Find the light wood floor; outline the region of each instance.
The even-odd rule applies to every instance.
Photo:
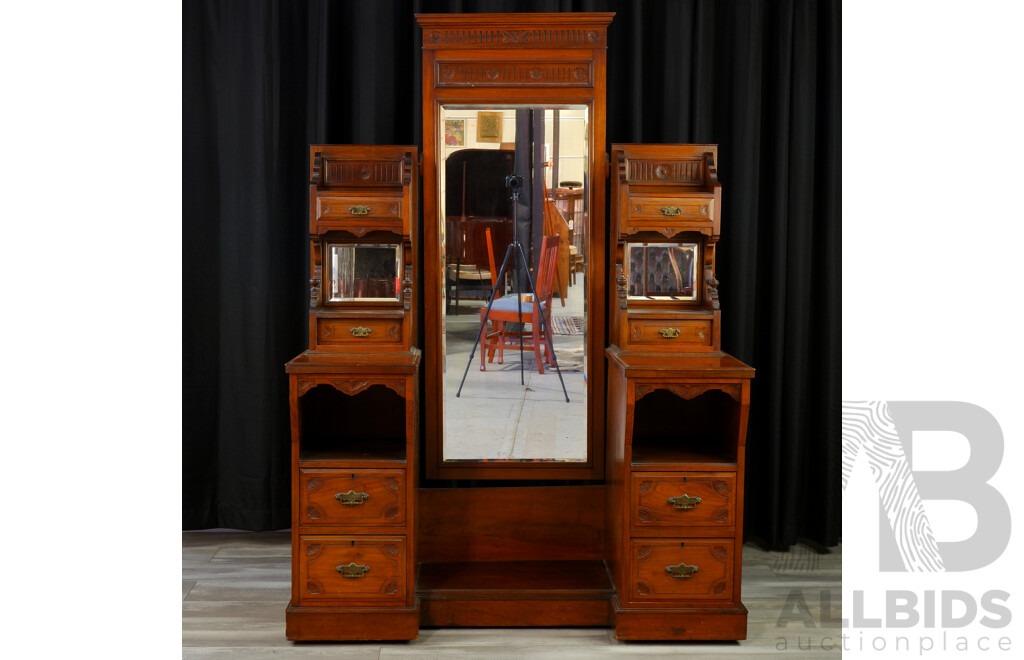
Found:
[[[289,534],[285,532],[260,533],[223,531],[183,532],[182,543],[182,638],[184,658],[308,658],[312,657],[486,659],[626,657],[807,658],[839,657],[841,648],[840,629],[836,623],[841,616],[841,546],[821,555],[802,545],[787,553],[767,553],[748,543],[743,548],[743,601],[749,611],[747,640],[740,642],[706,643],[658,643],[616,642],[608,629],[421,629],[419,639],[411,642],[354,644],[296,644],[285,639],[284,611],[290,596]],[[831,601],[831,613],[821,614],[822,591]]]

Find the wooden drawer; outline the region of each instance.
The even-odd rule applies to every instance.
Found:
[[[315,198],[315,215],[314,226],[310,228],[313,233],[334,229],[346,230],[361,236],[370,230],[385,230],[400,234],[406,233],[407,228],[404,218],[402,197],[382,195],[372,196],[328,196],[320,195]]]
[[[327,536],[303,536],[298,540],[298,588],[300,605],[394,606],[405,603],[407,590],[406,547],[405,537]]]
[[[626,200],[622,231],[626,233],[641,231],[656,231],[670,237],[680,231],[709,229],[713,228],[714,210],[714,198],[709,196],[692,198],[677,196],[655,197],[631,196]]]
[[[672,528],[681,526],[702,527],[714,531],[731,529],[735,523],[735,473],[706,473],[634,473],[632,479],[631,501],[634,505],[630,524],[635,528]]]
[[[630,579],[629,601],[640,603],[654,603],[667,600],[684,601],[723,601],[732,599],[735,568],[734,539],[647,539],[631,540]]]
[[[356,348],[360,346],[399,346],[403,344],[403,319],[399,317],[364,317],[360,318],[317,318],[317,345],[335,345]]]
[[[669,318],[642,319],[628,318],[628,347],[647,348],[654,348],[659,351],[663,350],[682,349],[691,350],[695,347],[709,347],[713,345],[712,319],[684,320]]]
[[[319,470],[301,469],[300,474],[300,525],[377,525],[400,526],[406,523],[406,506],[407,496],[404,470],[391,470],[327,469]]]

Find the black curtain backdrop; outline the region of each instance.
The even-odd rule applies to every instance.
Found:
[[[839,541],[841,528],[839,427],[841,316],[840,306],[841,8],[839,0],[685,1],[623,0],[396,1],[190,0],[183,7],[183,383],[183,528],[281,529],[290,526],[287,384],[283,364],[306,348],[307,254],[307,148],[310,143],[421,144],[420,40],[413,13],[615,11],[609,31],[607,137],[610,142],[717,142],[723,191],[723,232],[718,251],[724,350],[756,367],[747,450],[746,534],[767,547],[784,548],[803,538],[829,547]]]

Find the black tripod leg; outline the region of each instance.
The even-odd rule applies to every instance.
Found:
[[[503,280],[512,252],[512,245],[509,245],[496,278],[492,292],[488,301],[485,314],[481,321],[480,326],[459,387],[455,397],[460,397],[469,368],[472,363],[474,357],[482,336],[485,331],[490,311],[492,307],[498,290]]]
[[[569,403],[570,401],[553,347],[553,341],[549,332],[543,311],[540,306],[540,302],[538,299],[537,304],[538,314],[542,331],[545,337],[549,352],[559,378],[560,382],[566,402]],[[536,298],[536,292],[533,281],[528,269],[525,270],[531,292]],[[520,256],[525,264],[526,258],[521,246],[518,246]],[[521,337],[521,360],[522,362],[522,334]],[[522,333],[522,326],[519,331]]]

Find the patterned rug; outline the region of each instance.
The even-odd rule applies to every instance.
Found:
[[[584,335],[584,326],[583,317],[571,316],[554,316],[551,318],[552,332],[555,335]]]

